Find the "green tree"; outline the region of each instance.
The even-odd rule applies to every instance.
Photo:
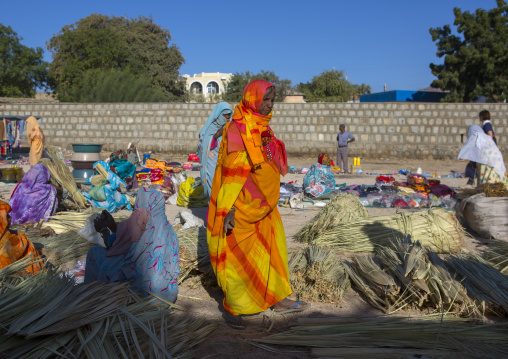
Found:
[[[166,97],[160,88],[154,87],[151,83],[151,79],[146,76],[142,77],[133,74],[127,71],[117,70],[116,69],[103,71],[97,70],[91,70],[87,71],[83,79],[82,86],[74,89],[72,96],[78,102],[88,102],[92,103],[107,102],[162,102]]]
[[[297,87],[297,89],[305,94],[307,101],[312,102],[316,102],[320,101],[325,102],[346,102],[352,100],[358,96],[372,92],[370,86],[365,84],[358,85],[352,84],[348,81],[346,79],[343,71],[333,70],[325,70],[319,75],[313,77],[312,81],[305,83],[300,83]]]
[[[187,96],[185,89],[185,81],[179,77],[179,68],[185,61],[177,46],[169,44],[171,37],[169,31],[154,23],[152,18],[142,17],[133,19],[122,17],[111,17],[99,14],[93,14],[71,25],[64,26],[60,32],[52,37],[47,44],[47,48],[52,52],[53,61],[50,65],[50,71],[55,83],[55,90],[60,101],[76,101],[84,85],[83,81],[88,71],[95,70],[106,72],[110,70],[116,70],[149,80],[155,92],[161,91],[164,96],[162,100],[167,101],[185,100]]]
[[[242,99],[245,86],[251,81],[261,79],[270,82],[276,86],[276,97],[275,101],[282,102],[291,89],[291,81],[287,79],[280,79],[274,72],[261,70],[261,72],[257,74],[253,74],[248,71],[244,73],[240,73],[238,72],[233,75],[227,85],[227,89],[223,97],[224,101],[234,102],[238,102]]]
[[[455,19],[454,24],[457,28],[458,35],[452,35],[450,25],[446,25],[441,28],[430,28],[430,33],[437,46],[437,57],[444,57],[444,64],[430,64],[431,71],[437,78],[430,86],[451,92],[441,101],[448,102],[469,102],[476,99],[480,96],[485,96],[488,102],[502,102],[508,98],[508,7],[505,1],[498,0],[496,8],[487,11],[483,9],[477,9],[475,13],[463,12],[458,8],[454,8]]]
[[[46,87],[48,77],[48,64],[43,59],[43,49],[39,47],[35,48],[30,48],[21,44],[22,39],[11,27],[0,24],[0,96],[11,97],[34,97],[36,88],[42,88]]]

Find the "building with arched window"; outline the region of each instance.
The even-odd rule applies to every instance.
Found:
[[[182,76],[186,79],[186,88],[191,96],[191,98],[197,99],[196,96],[202,96],[205,101],[208,100],[212,101],[216,99],[216,96],[223,94],[232,75],[231,73],[220,73],[208,73],[194,74],[192,77],[186,74]]]

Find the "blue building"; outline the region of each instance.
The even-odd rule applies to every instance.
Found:
[[[440,102],[440,100],[448,94],[447,92],[435,91],[415,91],[396,90],[392,91],[389,91],[363,95],[360,96],[360,103],[369,102]]]

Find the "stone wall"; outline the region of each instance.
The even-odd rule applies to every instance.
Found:
[[[337,133],[342,122],[357,140],[350,147],[350,155],[366,158],[390,158],[447,159],[456,157],[466,137],[468,125],[478,122],[478,112],[486,108],[490,111],[498,143],[506,157],[508,148],[508,104],[397,103],[311,103],[299,104],[277,103],[271,125],[277,136],[285,142],[287,151],[290,155],[314,156],[321,152],[335,153]],[[215,104],[197,103],[153,103],[148,104],[128,103],[102,104],[49,103],[43,104],[1,103],[0,114],[21,115],[35,114],[42,117],[41,123],[48,143],[69,148],[71,143],[104,143],[107,152],[123,148],[132,140],[142,151],[186,154],[195,152],[198,133]]]

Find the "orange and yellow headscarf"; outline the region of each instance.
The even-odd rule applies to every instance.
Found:
[[[265,116],[258,113],[261,104],[266,90],[274,85],[267,81],[261,80],[256,80],[251,82],[245,87],[242,101],[235,108],[233,118],[238,128],[247,152],[254,166],[258,165],[264,162],[262,147],[261,133],[267,129],[272,116],[272,111],[269,115]]]

